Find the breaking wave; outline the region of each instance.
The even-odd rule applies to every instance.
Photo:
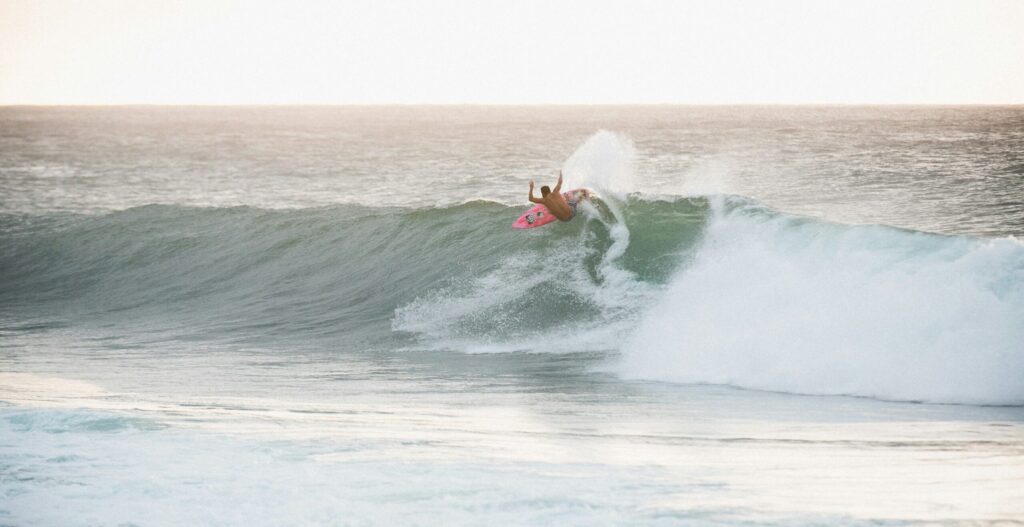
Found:
[[[524,232],[508,228],[521,209],[481,200],[447,208],[383,209],[349,206],[279,211],[245,208],[141,207],[100,216],[4,217],[0,221],[4,250],[0,260],[0,316],[6,331],[44,331],[54,328],[104,328],[151,342],[200,340],[373,349],[454,350],[464,352],[591,352],[604,354],[613,371],[621,377],[687,383],[712,383],[807,394],[850,394],[900,400],[993,404],[1024,404],[1024,246],[1018,240],[953,237],[873,225],[849,226],[778,213],[743,197],[707,197],[649,200],[633,195],[620,201],[610,198],[591,207],[576,221]]]

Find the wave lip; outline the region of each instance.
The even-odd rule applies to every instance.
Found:
[[[1013,239],[987,240],[935,235],[880,226],[846,226],[775,214],[737,200],[713,199],[712,214],[692,262],[680,269],[659,301],[645,315],[623,351],[617,371],[622,377],[675,382],[720,384],[792,393],[866,396],[889,400],[998,405],[1024,405],[1024,245]]]

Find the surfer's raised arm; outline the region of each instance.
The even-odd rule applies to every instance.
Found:
[[[561,188],[563,179],[562,172],[560,169],[558,180],[552,192],[556,193],[557,194],[559,193]]]
[[[533,180],[531,180],[529,184],[529,201],[533,203],[543,203],[543,200],[539,199],[540,198],[535,198],[533,193],[535,184]]]

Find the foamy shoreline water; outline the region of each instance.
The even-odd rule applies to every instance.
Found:
[[[861,399],[800,397],[716,388],[612,383],[580,372],[557,380],[557,365],[537,359],[553,378],[533,386],[504,374],[503,386],[484,387],[503,360],[485,360],[474,367],[471,378],[451,378],[430,392],[450,394],[408,398],[428,378],[379,376],[372,390],[348,390],[338,381],[319,388],[324,400],[299,399],[286,387],[308,370],[309,361],[282,366],[272,384],[282,383],[282,397],[93,391],[85,398],[78,389],[48,394],[34,410],[23,400],[0,411],[3,464],[15,468],[3,510],[23,524],[97,523],[271,525],[281,522],[338,524],[429,523],[477,524],[482,515],[518,526],[541,522],[658,524],[684,521],[704,524],[763,523],[992,522],[1020,517],[1022,409],[906,405]],[[341,377],[347,365],[327,362],[319,366]],[[48,384],[54,380],[20,374],[20,383]]]

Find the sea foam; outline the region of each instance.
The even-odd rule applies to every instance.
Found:
[[[848,226],[777,214],[738,199],[714,198],[704,237],[691,261],[683,265],[624,346],[618,371],[623,377],[677,382],[725,384],[748,388],[808,394],[846,394],[897,400],[979,404],[1024,404],[1024,245],[1013,239],[986,240],[936,235],[873,225]]]

